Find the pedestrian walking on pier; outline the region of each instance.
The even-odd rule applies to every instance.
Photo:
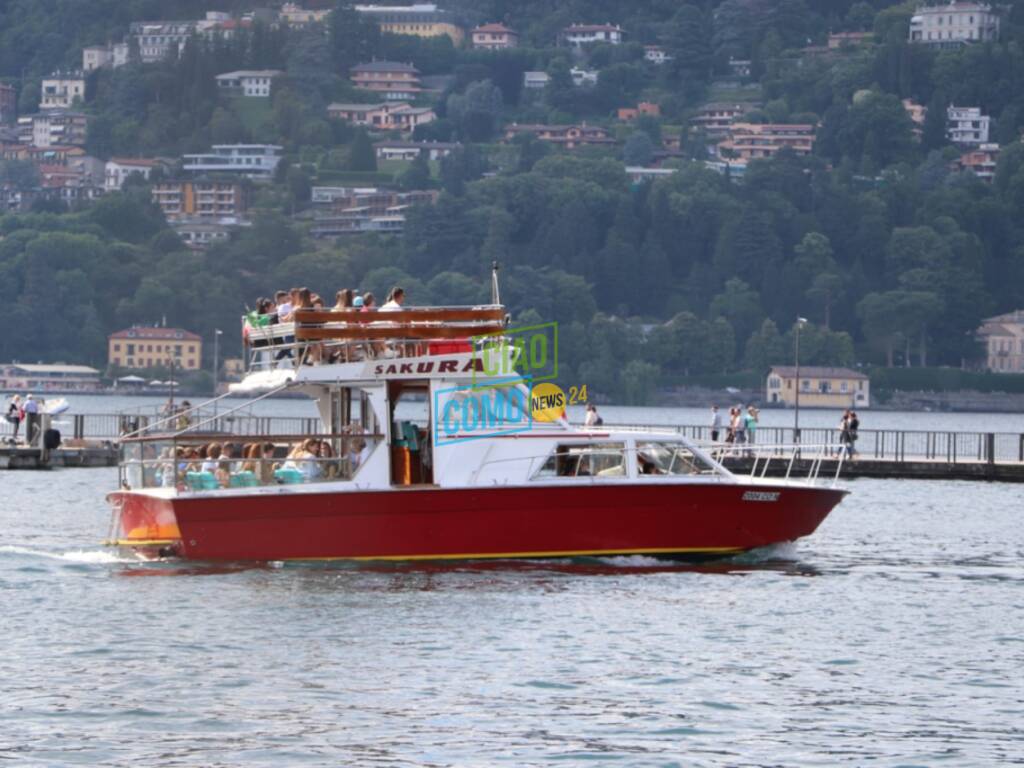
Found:
[[[722,424],[722,417],[716,404],[711,407],[711,416],[710,433],[712,442],[718,442]]]

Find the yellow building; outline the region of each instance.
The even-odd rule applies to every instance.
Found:
[[[175,368],[187,370],[197,370],[201,368],[202,350],[202,338],[198,335],[181,329],[160,327],[134,327],[113,333],[108,338],[108,365],[125,368],[138,369],[168,367],[173,359]]]
[[[799,381],[800,407],[843,408],[863,409],[870,407],[870,383],[867,375],[845,368],[801,366]],[[795,406],[797,386],[796,368],[789,366],[773,366],[767,375],[765,402],[772,404],[779,404],[789,407]]]
[[[457,48],[462,46],[466,31],[446,12],[438,9],[436,5],[424,3],[405,6],[354,5],[356,11],[367,16],[375,21],[383,32],[424,37],[438,37],[446,34]]]

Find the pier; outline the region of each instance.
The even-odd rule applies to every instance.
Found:
[[[860,430],[853,458],[843,461],[839,475],[842,479],[865,478],[967,480],[1024,482],[1024,434],[1012,433],[893,430]],[[117,466],[117,438],[160,421],[157,414],[67,414],[53,425],[63,433],[60,447],[47,451],[38,446],[9,445],[10,425],[0,424],[0,469]],[[277,434],[311,434],[317,431],[319,420],[314,417],[270,417],[247,414],[212,415],[203,413],[195,418],[206,421],[203,432],[256,437]],[[745,446],[710,442],[710,427],[694,425],[639,424],[604,425],[601,430],[672,430],[709,448],[731,471],[748,474],[755,463]],[[803,428],[797,435],[791,427],[758,427],[755,446],[825,445],[837,457],[841,448],[837,429]],[[768,477],[784,476],[791,457],[793,473],[805,472],[811,459],[794,456],[788,448],[773,452],[767,467],[759,466],[756,470]],[[835,471],[837,461],[825,458],[821,468],[822,475]]]

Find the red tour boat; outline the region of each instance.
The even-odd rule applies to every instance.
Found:
[[[390,313],[300,309],[294,322],[249,330],[248,375],[234,390],[254,394],[245,404],[204,420],[202,409],[178,414],[122,438],[121,488],[108,496],[113,512],[111,543],[150,557],[171,556],[197,560],[429,560],[633,555],[710,558],[809,536],[846,494],[832,479],[774,479],[733,475],[705,448],[676,433],[575,427],[559,415],[548,421],[535,416],[540,386],[517,374],[493,375],[486,356],[496,350],[514,363],[515,345],[494,344],[507,333],[505,309],[498,304],[471,308],[415,308]],[[314,399],[320,416],[316,429],[269,434],[270,419],[225,419],[265,396],[288,390]],[[238,435],[222,431],[225,423],[250,426]]]

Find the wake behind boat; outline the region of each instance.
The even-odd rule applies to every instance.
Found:
[[[299,310],[294,321],[251,331],[248,376],[235,389],[254,393],[254,401],[280,391],[301,392],[316,402],[320,424],[315,433],[288,435],[226,435],[180,415],[122,439],[121,489],[108,496],[114,510],[112,543],[149,555],[205,560],[429,560],[632,555],[709,558],[809,536],[845,494],[833,477],[777,480],[733,475],[707,449],[675,433],[574,427],[559,413],[550,420],[534,418],[540,386],[520,374],[498,375],[489,368],[511,369],[516,347],[494,342],[507,337],[505,307],[493,306],[404,309],[386,314],[341,310]],[[511,357],[503,368],[486,359],[494,351]]]

